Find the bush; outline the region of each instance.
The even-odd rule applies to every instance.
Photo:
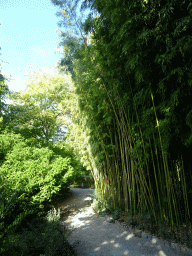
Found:
[[[85,178],[83,182],[84,183],[84,187],[87,188],[93,187],[94,189],[94,180],[92,176],[93,175],[88,175],[90,176],[86,176],[86,180]]]
[[[16,242],[17,238],[14,233],[19,227],[21,223],[27,216],[37,212],[36,208],[44,202],[49,201],[61,190],[61,186],[68,184],[74,173],[74,169],[71,164],[71,158],[66,156],[65,158],[60,155],[56,155],[49,147],[39,148],[29,145],[28,141],[24,140],[21,136],[11,133],[10,134],[6,133],[0,135],[0,154],[1,158],[0,167],[0,230],[0,242],[3,246],[1,252],[4,250],[11,241]]]
[[[53,145],[51,145],[50,149],[56,154],[61,157],[66,158],[66,157],[70,159],[70,166],[72,166],[73,170],[73,171],[72,175],[68,176],[68,183],[67,185],[75,184],[79,184],[80,185],[82,178],[89,175],[89,171],[87,170],[86,169],[80,161],[79,156],[74,153],[74,151],[70,145],[65,143],[65,144],[60,141],[60,142],[57,143]]]
[[[62,255],[60,256],[70,255],[75,255],[73,248],[65,241],[64,235],[61,230],[60,220],[55,220],[54,217],[50,219],[50,213],[47,219],[42,219],[35,217],[29,222],[27,222],[27,227],[20,228],[20,232],[16,233],[14,237],[12,235],[12,242],[10,238],[9,246],[7,247],[6,251],[2,253],[2,256],[7,256],[11,255],[16,256],[26,255],[33,256],[41,255],[50,256],[55,256]]]
[[[71,160],[68,156],[64,158],[55,154],[51,149],[47,148],[43,148],[29,147],[24,140],[21,140],[13,146],[12,150],[7,152],[5,159],[2,165],[1,164],[0,175],[3,177],[7,177],[4,187],[6,187],[6,190],[12,191],[18,186],[23,192],[19,198],[29,203],[36,204],[40,204],[47,200],[51,200],[52,195],[57,193],[60,189],[61,185],[65,185],[69,183],[70,177],[74,175],[74,170],[71,164]]]
[[[120,209],[122,208],[117,207],[113,210],[112,215],[113,221],[118,220],[122,214],[124,212]]]
[[[0,134],[0,167],[5,160],[6,156],[8,153],[8,152],[12,151],[13,148],[15,144],[19,143],[19,142],[23,141],[23,139],[21,135],[17,135],[13,133],[9,133],[6,131],[2,134]]]
[[[18,189],[17,189],[12,193],[14,194],[9,194],[5,192],[0,191],[0,197],[1,198],[0,205],[0,232],[1,230],[0,237],[1,251],[2,253],[10,242],[10,241],[14,240],[14,234],[15,230],[19,227],[22,221],[30,214],[34,213],[35,211],[36,210],[27,209],[26,207],[18,198],[22,192]],[[2,189],[2,185],[0,189],[1,191]]]

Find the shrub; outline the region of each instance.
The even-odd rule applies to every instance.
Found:
[[[1,251],[2,253],[10,242],[14,242],[18,239],[14,232],[18,229],[21,223],[27,216],[37,212],[36,208],[44,202],[51,201],[51,197],[60,191],[62,185],[66,185],[74,174],[74,169],[71,165],[71,161],[70,157],[63,157],[60,155],[56,155],[49,147],[39,148],[34,146],[30,146],[28,142],[20,136],[22,135],[10,134],[6,133],[0,135],[0,153],[1,158],[0,167],[0,226],[0,241],[2,245]]]
[[[27,209],[25,206],[18,198],[22,192],[18,189],[17,189],[12,193],[14,194],[8,194],[7,191],[5,192],[2,191],[2,187],[1,185],[0,198],[1,198],[0,205],[0,236],[1,252],[5,251],[5,249],[8,245],[9,243],[15,239],[15,233],[14,235],[15,230],[19,227],[21,223],[26,217],[26,216],[35,212],[35,210]]]
[[[55,220],[49,221],[45,219],[42,219],[35,217],[28,223],[27,227],[21,228],[19,233],[13,238],[6,250],[1,256],[6,256],[10,255],[17,256],[25,255],[34,256],[38,255],[53,256],[62,255],[60,256],[75,255],[73,249],[65,240],[64,235],[61,230],[60,220]]]
[[[124,212],[120,209],[122,208],[117,207],[113,210],[112,215],[113,221],[118,220],[122,214]]]
[[[67,184],[71,176],[73,176],[74,169],[70,164],[70,158],[67,157],[65,158],[55,155],[53,151],[48,148],[44,148],[28,147],[24,140],[15,145],[11,151],[7,153],[6,158],[2,165],[0,169],[0,173],[3,177],[7,177],[6,182],[6,190],[14,190],[17,186],[24,192],[20,195],[20,199],[29,202],[27,203],[40,204],[46,200],[51,200],[52,195],[57,193],[60,189],[63,184]]]

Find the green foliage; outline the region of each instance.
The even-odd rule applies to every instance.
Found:
[[[56,74],[53,76],[43,73],[35,73],[29,77],[29,80],[26,86],[25,90],[21,91],[18,93],[11,93],[9,97],[13,102],[9,108],[9,120],[10,118],[9,129],[10,129],[22,134],[25,138],[29,139],[37,145],[48,146],[48,143],[57,141],[63,138],[64,134],[63,129],[62,129],[66,122],[66,118],[69,113],[67,106],[68,98],[68,87],[70,82],[68,76],[63,76]]]
[[[91,14],[89,14],[87,19],[86,20],[83,24],[83,29],[87,34],[91,32],[92,32],[93,28],[94,30],[95,24],[95,18],[94,20]]]
[[[5,183],[2,183],[0,188],[1,196],[0,220],[0,243],[4,246],[1,248],[3,252],[4,250],[8,245],[10,241],[10,239],[14,238],[14,231],[19,227],[21,223],[28,215],[32,214],[37,210],[33,209],[29,209],[31,208],[25,204],[23,204],[19,199],[20,194],[23,192],[18,189],[16,189],[12,192],[7,189],[5,191]]]
[[[104,215],[111,214],[112,216],[112,221],[110,222],[114,222],[114,221],[119,219],[124,213],[120,207],[116,207],[114,208],[112,204],[112,200],[110,198],[106,199],[98,195],[94,194],[91,196],[95,199],[92,205],[94,211],[98,213],[98,215]]]
[[[5,99],[6,97],[9,92],[8,85],[6,83],[7,78],[1,74],[1,63],[0,66],[0,117],[4,116],[4,113],[3,112],[7,111],[6,110],[7,104],[6,106]],[[2,125],[1,126],[2,128]]]
[[[36,212],[36,207],[43,203],[52,199],[60,190],[63,185],[67,186],[74,181],[76,176],[78,173],[78,168],[82,168],[69,146],[62,146],[61,143],[51,147],[36,148],[33,144],[33,146],[19,134],[5,132],[0,135],[1,141],[0,147],[2,154],[0,170],[1,181],[0,182],[0,198],[1,196],[0,213],[1,218],[0,220],[1,236],[0,238],[5,247],[13,235],[14,231],[17,230],[21,223],[27,216]]]
[[[4,252],[2,252],[2,256],[11,255],[15,256],[18,255],[43,255],[47,256],[54,255],[52,256],[61,255],[63,256],[68,255],[75,255],[74,251],[70,245],[65,241],[64,236],[61,229],[60,221],[56,220],[52,221],[48,221],[45,219],[40,219],[36,217],[31,220],[31,222],[27,221],[27,225],[25,227],[21,227],[18,233],[9,237],[9,244],[6,248]]]
[[[40,203],[51,198],[53,194],[57,193],[60,189],[61,185],[69,183],[70,179],[74,172],[74,169],[71,165],[71,159],[68,157],[62,157],[54,153],[51,149],[47,148],[43,148],[29,147],[25,141],[21,140],[20,142],[13,146],[12,151],[8,152],[5,159],[6,159],[1,166],[1,175],[6,178],[6,189],[14,190],[18,186],[23,190],[23,194],[19,197],[34,203]],[[6,134],[5,137],[5,142],[7,142]]]
[[[60,218],[60,211],[58,211],[58,214],[56,210],[57,209],[53,209],[49,211],[46,218],[48,221],[58,221]]]
[[[72,172],[68,172],[68,175],[65,176],[65,180],[67,177],[67,183],[65,184],[71,184],[75,182],[80,183],[83,177],[90,175],[90,171],[87,170],[86,167],[84,167],[80,160],[80,154],[75,152],[71,144],[69,143],[64,143],[61,141],[57,143],[56,143],[50,147],[53,151],[55,154],[59,155],[64,158],[65,157],[71,158],[70,159],[70,165],[74,168],[70,171]]]
[[[0,157],[1,163],[0,163],[1,165],[4,161],[6,156],[10,151],[11,153],[11,151],[15,145],[23,141],[23,139],[21,135],[17,135],[13,133],[10,133],[6,131],[4,131],[0,136],[0,153],[1,159]]]
[[[113,211],[112,215],[113,221],[118,220],[122,214],[124,212],[120,209],[122,208],[116,207]]]
[[[113,211],[112,202],[112,198],[109,198],[105,199],[100,193],[96,194],[94,190],[92,197],[94,199],[93,208],[95,211],[99,213],[99,215],[105,215],[111,213]]]
[[[106,198],[110,195],[115,206],[119,205],[121,201],[125,202],[126,212],[134,206],[135,212],[151,208],[155,216],[156,214],[154,208],[157,202],[161,211],[161,219],[169,220],[169,224],[173,226],[173,216],[177,216],[177,208],[183,203],[186,210],[191,217],[192,211],[187,208],[192,198],[190,193],[192,172],[192,163],[190,153],[192,148],[191,141],[192,136],[191,123],[191,86],[192,82],[191,69],[192,60],[191,55],[191,4],[189,0],[185,1],[174,0],[161,2],[157,1],[104,1],[96,0],[83,2],[82,9],[89,5],[97,15],[88,15],[84,23],[80,27],[82,36],[85,31],[91,43],[83,42],[83,35],[80,41],[79,35],[73,33],[72,42],[78,41],[77,45],[68,43],[66,34],[63,34],[62,47],[70,53],[68,60],[70,67],[79,105],[79,111],[72,110],[72,121],[70,139],[81,152],[88,167],[93,170],[97,188]],[[183,198],[178,203],[174,184],[179,183],[176,161],[182,163],[179,168],[182,175],[182,184]],[[70,6],[77,6],[78,1],[69,5],[69,1],[52,1],[57,5],[66,7],[66,11],[71,16],[76,9]],[[78,145],[80,141],[82,145]]]

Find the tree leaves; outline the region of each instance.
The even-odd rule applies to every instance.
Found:
[[[71,70],[80,108],[74,115],[78,125],[73,127],[73,132],[78,126],[78,134],[83,133],[80,142],[89,137],[89,142],[84,142],[88,149],[87,152],[83,151],[91,162],[92,167],[96,166],[99,170],[102,181],[104,174],[117,182],[111,183],[113,188],[118,187],[120,196],[127,198],[126,190],[131,191],[132,187],[136,186],[152,206],[155,201],[162,200],[165,195],[161,186],[172,173],[176,176],[176,167],[170,164],[172,160],[182,155],[187,159],[186,152],[186,147],[191,139],[190,116],[186,119],[187,114],[191,111],[191,52],[190,19],[191,15],[190,6],[190,1],[179,1],[174,0],[170,2],[148,1],[96,1],[88,1],[99,15],[95,16],[89,15],[82,26],[86,33],[90,33],[90,45],[83,41],[83,37],[78,41],[79,37],[73,34],[72,42],[78,42],[74,45],[64,40],[63,42],[64,58],[63,63]],[[128,182],[123,174],[127,168],[132,170],[132,176]],[[191,163],[189,158],[186,165],[187,174],[191,177]],[[165,155],[171,159],[166,169]],[[137,169],[141,175],[137,180]],[[134,160],[134,164],[130,158],[131,153]],[[175,155],[171,154],[174,150],[178,152]],[[82,115],[82,121],[76,114]],[[163,191],[160,199],[159,190]],[[147,207],[143,201],[143,208]],[[122,177],[120,182],[117,176]],[[78,139],[74,138],[77,144]],[[136,185],[137,181],[141,185]],[[136,194],[134,198],[136,204]],[[114,154],[114,145],[116,150]]]
[[[40,74],[33,77],[31,77],[31,81],[27,85],[26,89],[19,93],[11,94],[11,98],[14,100],[14,104],[10,107],[15,110],[14,116],[14,120],[12,120],[13,125],[22,129],[22,130],[27,129],[35,131],[38,131],[38,136],[46,141],[46,143],[61,131],[61,126],[65,125],[63,124],[64,119],[63,117],[67,115],[68,111],[67,105],[68,99],[67,93],[69,84],[65,82],[65,78],[61,76],[51,76],[47,74]],[[37,134],[35,132],[33,136],[37,138]]]

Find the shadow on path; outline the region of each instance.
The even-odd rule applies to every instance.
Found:
[[[70,232],[69,234],[68,241],[76,250],[78,256],[112,256],[116,255],[121,256],[121,255],[144,256],[150,255],[167,256],[192,255],[192,251],[189,250],[183,247],[172,244],[171,246],[167,241],[160,239],[143,232],[139,238],[135,236],[129,227],[127,228],[121,226],[119,222],[114,223],[109,223],[109,216],[100,217],[96,217],[92,208],[90,205],[91,198],[90,196],[94,189],[89,189],[71,188],[72,196],[61,203],[54,205],[56,209],[61,208],[61,220],[66,229]]]

